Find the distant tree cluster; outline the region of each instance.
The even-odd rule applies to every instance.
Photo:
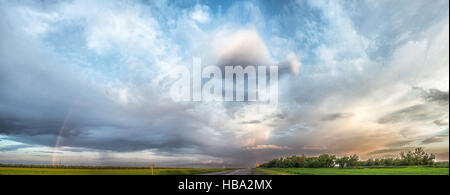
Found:
[[[400,166],[421,165],[432,165],[434,164],[435,156],[434,154],[428,154],[422,149],[424,148],[417,148],[413,151],[409,151],[406,153],[402,152],[400,153],[400,157],[396,158],[373,159],[369,159],[366,161],[362,161],[360,162],[362,166],[382,166],[380,165],[389,166]]]
[[[317,157],[308,157],[304,155],[300,156],[293,156],[285,158],[274,159],[266,163],[264,163],[259,167],[273,168],[271,167],[286,168],[290,168],[294,167],[301,168],[331,168],[335,166],[336,156],[332,155],[324,154]]]
[[[340,168],[349,167],[355,167],[359,165],[360,165],[359,157],[355,154],[349,157],[345,156],[336,160],[336,164],[338,164]]]
[[[317,157],[308,157],[304,155],[300,156],[296,156],[296,155],[289,157],[274,159],[268,162],[261,164],[260,167],[271,168],[331,168],[337,165],[341,168],[351,167],[366,166],[400,166],[423,165],[434,165],[435,155],[433,154],[428,154],[421,148],[417,148],[413,151],[409,151],[406,153],[402,152],[397,158],[369,159],[365,161],[360,161],[358,156],[356,154],[349,156],[345,156],[341,158],[336,158],[336,156],[327,154],[323,154]]]

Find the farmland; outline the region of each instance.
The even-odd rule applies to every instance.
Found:
[[[273,175],[449,175],[449,168],[422,167],[418,166],[413,166],[409,167],[404,167],[366,168],[343,168],[345,169],[337,168],[257,168],[257,171],[262,174]]]
[[[256,171],[261,174],[270,175],[449,175],[449,168],[422,167],[420,166],[413,166],[409,167],[391,167],[369,168],[343,168],[345,169],[337,168],[257,168]],[[0,167],[0,175],[152,175],[152,171],[151,169],[143,169],[141,168],[135,169],[130,168],[112,169],[72,168],[28,168],[6,167]],[[202,169],[176,168],[154,168],[153,173],[155,175],[192,175],[210,173],[228,170],[220,168]]]
[[[152,175],[152,170],[150,169],[94,169],[82,168],[78,169],[58,168],[27,168],[5,167],[0,167],[0,175]],[[153,175],[191,175],[207,173],[228,170],[226,169],[219,168],[203,169],[174,168],[155,168],[153,171]]]

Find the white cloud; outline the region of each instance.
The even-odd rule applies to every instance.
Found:
[[[164,43],[158,39],[161,33],[158,28],[158,23],[151,17],[146,17],[145,19],[139,16],[134,12],[105,12],[93,18],[93,22],[88,24],[86,32],[87,40],[87,45],[90,49],[94,49],[96,52],[101,53],[112,49],[121,51],[132,50],[133,53],[141,53],[146,52],[148,55],[157,56],[162,54],[164,50]]]
[[[287,59],[288,63],[290,66],[291,74],[296,75],[294,76],[298,76],[300,73],[301,64],[299,60],[297,58],[295,54],[291,52],[291,53],[288,54]]]
[[[191,12],[191,18],[196,21],[203,24],[204,23],[209,23],[211,19],[210,20],[209,11],[209,7],[204,5],[196,5],[193,12]]]

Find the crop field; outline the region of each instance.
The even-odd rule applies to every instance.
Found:
[[[56,168],[22,168],[4,167],[0,167],[0,175],[152,175],[152,169],[86,169],[78,169]],[[185,169],[181,168],[167,169],[162,169],[157,168],[153,169],[153,175],[191,175],[207,173],[228,170],[226,169],[219,168],[205,169]]]
[[[390,167],[388,168],[343,168],[345,169],[337,168],[257,168],[257,171],[262,174],[273,175],[449,175],[449,168],[420,167]]]

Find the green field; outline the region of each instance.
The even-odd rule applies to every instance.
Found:
[[[0,175],[152,175],[152,169],[76,169],[54,168],[20,168],[4,167],[0,167]],[[222,171],[227,170],[225,169],[218,168],[212,169],[176,169],[160,169],[158,168],[153,170],[153,175],[191,175]]]
[[[257,168],[257,171],[262,174],[273,175],[449,175],[449,168],[444,168],[422,167],[397,167],[393,168],[343,168],[345,169],[337,168]]]
[[[389,168],[347,168],[343,169],[339,168],[258,168],[256,169],[259,173],[267,175],[449,175],[449,168],[417,167],[391,167]],[[152,175],[152,171],[151,169],[93,169],[83,168],[79,169],[59,168],[24,168],[4,167],[0,167],[0,175]],[[154,168],[153,173],[155,175],[193,175],[228,170],[219,168],[211,169],[198,169],[172,168]]]

